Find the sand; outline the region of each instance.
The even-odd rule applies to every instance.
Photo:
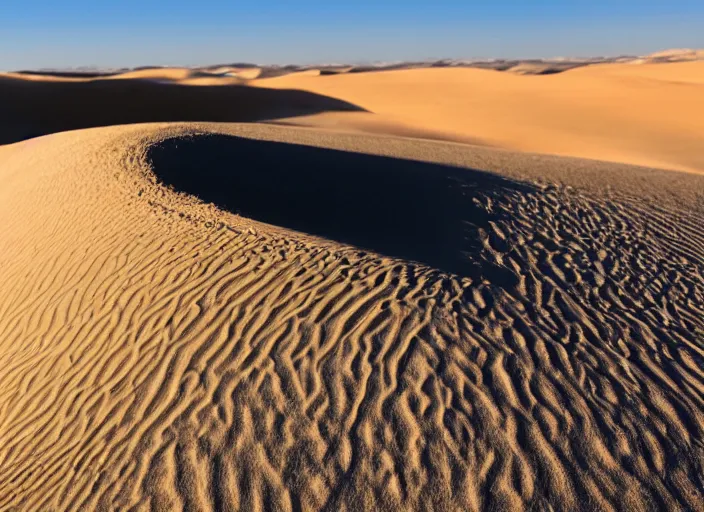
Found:
[[[489,70],[463,68],[416,69],[327,76],[285,76],[253,82],[264,86],[303,90],[343,100],[375,114],[366,117],[371,132],[380,123],[401,126],[406,131],[413,129],[436,133],[435,138],[484,144],[514,150],[588,158],[694,172],[704,172],[704,65],[704,61],[664,64],[605,64],[581,67],[561,73],[541,76],[523,76]],[[359,115],[350,115],[334,115],[336,127],[359,129]],[[322,125],[316,117],[291,121],[292,125],[326,126],[333,124],[328,114]],[[386,133],[402,134],[385,128]]]
[[[470,68],[395,69],[388,71],[321,73],[317,69],[289,72],[282,68],[271,78],[259,68],[224,67],[199,70],[183,68],[149,68],[107,76],[90,78],[11,73],[0,76],[0,92],[5,100],[0,107],[0,144],[58,131],[128,123],[170,121],[209,121],[222,122],[263,121],[289,125],[322,128],[329,131],[381,134],[467,143],[517,151],[578,157],[690,172],[704,173],[704,60],[682,62],[594,64],[548,75],[534,75],[552,63],[518,65],[507,72]],[[669,52],[678,58],[683,51]]]
[[[200,79],[179,69],[170,70],[157,69],[140,72],[130,73],[127,77],[115,76],[86,79],[67,78],[53,76],[46,79],[13,75],[0,76],[0,93],[4,99],[0,106],[0,144],[7,144],[55,132],[102,126],[146,122],[189,121],[213,121],[220,122],[277,120],[283,117],[307,116],[323,112],[361,111],[360,108],[346,102],[300,90],[283,90],[232,85],[231,81],[238,78],[209,76],[203,80],[218,83],[192,84]]]
[[[412,138],[435,128],[415,126],[413,108],[397,123],[371,108],[391,93],[358,87],[360,97],[340,100],[311,85],[307,92],[271,87],[165,85],[133,78],[48,81],[6,77],[1,85],[18,101],[2,103],[3,112],[35,118],[0,117],[5,141],[21,140],[30,128],[42,133],[81,128],[0,146],[0,488],[1,510],[702,510],[704,496],[704,174],[690,172],[529,153],[457,142]],[[275,110],[306,93],[299,122],[379,116],[378,132],[364,135],[365,126],[290,127],[269,124],[293,118]],[[153,117],[208,114],[224,98],[223,113],[262,123],[154,123],[88,128],[117,120],[136,123]],[[627,103],[632,80],[654,80],[622,71],[581,68],[563,73],[585,73],[597,84],[624,80]],[[663,125],[683,142],[699,120],[691,113],[678,121],[658,106]],[[405,71],[366,73],[368,80],[406,83]],[[364,75],[290,77],[322,84]],[[78,91],[88,99],[83,109],[51,100],[75,98]],[[464,70],[446,86],[457,91],[466,86]],[[504,75],[513,80],[551,80],[559,76]],[[696,163],[681,142],[678,162]],[[438,78],[413,70],[422,87]],[[343,110],[354,100],[375,113]],[[21,102],[29,98],[52,110],[36,111]],[[418,133],[383,134],[404,125]],[[465,117],[444,128],[470,125]],[[657,80],[644,90],[666,90]],[[586,125],[598,116],[585,110]]]

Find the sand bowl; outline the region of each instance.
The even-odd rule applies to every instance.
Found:
[[[704,176],[399,138],[359,136],[269,126],[198,123],[121,126],[56,134],[0,148],[0,443],[0,510],[271,510],[613,510],[702,509],[704,442],[704,237],[701,232]]]

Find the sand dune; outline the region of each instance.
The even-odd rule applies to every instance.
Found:
[[[700,62],[658,64],[608,64],[588,66],[548,76],[524,76],[487,70],[463,68],[417,69],[315,77],[291,75],[253,82],[262,86],[300,89],[344,100],[373,113],[366,121],[370,127],[400,125],[405,130],[423,130],[451,140],[463,140],[516,150],[572,156],[697,172],[704,170],[704,63]],[[343,129],[349,117],[351,129],[360,130],[359,116],[335,116],[336,126]],[[330,126],[332,116],[326,115],[322,125],[315,117],[291,122],[313,126]]]
[[[457,144],[256,125],[160,124],[112,127],[57,134],[0,147],[0,463],[0,510],[701,510],[704,506],[704,256],[702,176],[565,158],[533,156]]]
[[[683,61],[704,60],[704,49],[679,48],[681,49],[670,49],[656,52],[647,56],[646,59],[650,61],[659,62],[676,62]]]
[[[165,121],[265,121],[337,131],[381,134],[469,143],[527,152],[572,156],[692,172],[704,171],[704,61],[691,62],[594,64],[554,74],[551,70],[560,63],[525,63],[507,72],[467,68],[402,69],[372,72],[324,72],[318,69],[305,70],[221,67],[199,70],[184,68],[151,68],[93,78],[15,74],[0,75],[0,92],[5,100],[0,107],[0,144],[63,130],[131,123]]]
[[[0,145],[55,132],[93,127],[132,123],[166,121],[214,121],[218,122],[257,121],[292,116],[309,115],[326,111],[361,111],[361,109],[346,102],[299,90],[286,91],[227,85],[228,78],[202,78],[206,83],[192,84],[199,79],[187,70],[150,70],[100,79],[78,80],[74,79],[30,80],[13,76],[0,77],[0,90],[3,100],[0,104]],[[219,82],[212,86],[211,80]]]
[[[0,385],[0,510],[704,510],[704,93],[704,62],[658,62],[689,58],[683,51],[651,56],[657,63],[589,65],[556,74],[536,63],[506,72],[465,68],[401,69],[369,73],[344,67],[303,70],[232,65],[201,69],[149,68],[108,75],[0,74]]]
[[[635,81],[640,78],[650,80],[650,86],[673,85],[684,85],[688,84],[695,85],[704,85],[704,62],[680,62],[676,63],[658,64],[648,63],[644,64],[610,65],[597,64],[583,69],[576,69],[571,72],[575,77],[585,73],[585,77],[594,76],[610,77],[613,81],[618,77]],[[646,80],[640,80],[641,85],[649,84]],[[673,92],[677,90],[673,88]]]

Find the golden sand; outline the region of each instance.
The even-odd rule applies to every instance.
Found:
[[[0,510],[704,510],[704,178],[702,171],[701,65],[695,63],[583,68],[545,77],[460,69],[420,70],[266,79],[249,86],[177,84],[194,78],[183,70],[155,72],[175,83],[155,83],[148,77],[52,80],[7,76],[0,81],[6,99],[0,112],[0,154]],[[236,120],[319,125],[306,127],[236,124]],[[598,160],[520,153],[514,149],[593,157]],[[608,163],[602,160],[658,164],[671,170]],[[103,124],[170,121],[94,128]],[[28,136],[78,129],[17,142]]]

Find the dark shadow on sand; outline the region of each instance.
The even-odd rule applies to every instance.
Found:
[[[79,70],[75,71],[62,71],[58,70],[54,71],[50,70],[46,71],[38,70],[24,70],[16,71],[15,73],[20,75],[44,77],[71,78],[87,79],[96,78],[102,78],[114,76],[129,71],[128,69],[123,69],[121,70],[105,72],[97,71],[83,71]],[[137,69],[132,70],[137,72]]]
[[[482,259],[479,229],[488,229],[490,221],[500,219],[500,214],[485,207],[487,196],[494,197],[531,192],[532,187],[485,172],[407,160],[221,135],[207,135],[188,138],[169,139],[150,149],[148,157],[158,178],[165,184],[252,219],[320,236],[390,256],[417,261],[453,274],[472,277],[486,277],[496,284],[510,286],[513,278],[509,270]]]
[[[365,111],[360,107],[341,100],[300,90],[271,89],[241,85],[196,86],[137,79],[104,79],[85,82],[48,82],[0,78],[0,144],[12,143],[47,134],[77,129],[135,123],[192,121],[213,122],[255,122],[335,111]]]

